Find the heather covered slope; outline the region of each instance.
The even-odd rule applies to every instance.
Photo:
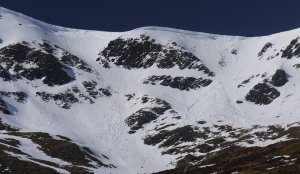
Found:
[[[0,113],[2,121],[0,139],[0,170],[5,173],[16,173],[23,171],[51,173],[152,173],[177,168],[177,172],[190,171],[203,173],[216,172],[256,171],[262,173],[266,170],[276,172],[292,165],[291,171],[297,171],[299,162],[299,104],[300,94],[297,88],[299,84],[300,29],[263,37],[252,38],[209,34],[157,27],[147,27],[119,33],[70,29],[47,24],[1,7],[0,12]],[[262,156],[260,163],[254,160],[254,156]],[[227,165],[223,163],[228,160],[233,162]],[[269,160],[273,162],[263,164]]]

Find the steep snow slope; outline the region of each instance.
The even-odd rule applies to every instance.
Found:
[[[4,132],[0,137],[20,140],[19,148],[34,158],[40,158],[60,165],[43,165],[53,168],[59,173],[73,172],[63,167],[74,163],[39,149],[43,145],[36,142],[34,138],[21,134],[27,132],[46,132],[53,136],[58,135],[66,137],[80,147],[88,147],[91,155],[106,165],[83,166],[94,173],[149,173],[174,168],[177,161],[188,154],[202,156],[212,151],[222,150],[219,142],[209,143],[212,149],[205,152],[195,148],[199,145],[203,145],[209,140],[221,137],[227,142],[235,142],[242,146],[265,146],[291,138],[286,134],[276,137],[268,136],[260,137],[254,132],[270,132],[269,125],[276,125],[287,130],[294,123],[300,120],[299,100],[300,94],[297,89],[299,84],[298,65],[298,43],[299,29],[263,37],[246,38],[248,37],[226,36],[155,27],[145,27],[126,32],[105,32],[70,29],[47,24],[1,7],[0,12],[0,52],[1,68],[9,77],[8,81],[1,75],[0,98],[0,114],[3,122],[20,129],[21,135]],[[217,126],[230,126],[236,131],[243,130],[245,135],[256,134],[246,140],[239,137],[231,137],[229,130],[222,130]],[[26,97],[20,102],[14,99],[16,95],[7,93],[18,91],[23,92]],[[277,70],[284,70],[277,74]]]

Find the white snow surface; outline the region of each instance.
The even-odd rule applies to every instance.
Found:
[[[177,126],[184,125],[195,125],[197,120],[205,120],[209,124],[213,124],[220,120],[224,123],[238,127],[250,127],[254,125],[290,124],[300,120],[300,93],[298,89],[300,82],[300,76],[298,70],[292,66],[299,61],[296,59],[283,59],[278,57],[270,60],[266,59],[275,52],[286,47],[292,40],[300,35],[300,29],[285,32],[262,37],[250,37],[226,36],[158,27],[145,27],[126,32],[106,32],[71,29],[51,25],[0,7],[0,39],[4,41],[0,44],[0,48],[23,41],[40,43],[43,39],[57,45],[82,59],[90,65],[95,72],[91,74],[76,70],[76,80],[61,86],[49,87],[38,81],[32,82],[39,87],[33,88],[27,81],[5,82],[0,80],[0,91],[22,91],[29,95],[27,101],[23,104],[7,99],[9,103],[15,107],[13,115],[9,116],[0,113],[3,121],[14,126],[22,128],[22,131],[32,131],[47,132],[54,135],[62,135],[70,138],[75,142],[88,147],[96,154],[105,154],[110,160],[100,159],[105,163],[115,164],[116,169],[104,168],[95,169],[95,173],[111,173],[116,174],[149,173],[169,169],[174,167],[173,163],[178,156],[174,155],[161,155],[161,150],[156,146],[148,146],[143,143],[143,138],[153,127],[149,126],[132,135],[128,134],[129,128],[124,121],[127,117],[142,107],[139,103],[128,102],[125,94],[136,94],[135,99],[146,94],[151,97],[156,97],[167,101],[183,118],[176,122]],[[203,72],[192,70],[179,70],[179,68],[161,69],[154,67],[147,69],[125,69],[120,67],[104,68],[96,62],[99,53],[110,41],[119,37],[128,38],[135,38],[143,34],[155,39],[157,43],[166,44],[170,42],[175,42],[194,54],[211,70],[217,75],[212,77],[213,83],[207,87],[196,90],[182,91],[168,87],[158,85],[154,86],[141,84],[149,75],[164,75],[206,77]],[[38,91],[63,92],[75,85],[81,87],[84,80],[94,80],[100,85],[112,88],[112,97],[95,100],[95,104],[81,103],[73,104],[70,110],[63,109],[54,104],[44,102],[34,94]],[[281,92],[280,96],[268,105],[258,105],[245,101],[244,97],[253,86],[262,81],[260,77],[253,78],[245,87],[237,88],[240,83],[253,75],[267,73],[267,77],[273,75],[277,69],[283,69],[290,75],[289,82],[284,86],[277,89]],[[274,43],[273,47],[266,52],[263,57],[257,57],[258,53],[267,42]],[[28,142],[22,140],[25,149],[29,149]],[[234,49],[238,50],[236,56],[230,52]],[[236,104],[236,100],[243,100],[244,104]],[[225,66],[220,66],[219,61],[225,62]]]

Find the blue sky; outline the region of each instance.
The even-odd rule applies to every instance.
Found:
[[[257,36],[270,34],[293,29],[300,28],[300,14],[299,9],[300,5],[300,1],[294,0],[203,0],[183,0],[179,1],[173,0],[118,0],[120,1],[112,0],[47,0],[0,0],[0,6],[2,6],[25,14],[52,24],[75,28],[99,30],[110,31],[125,31],[144,26],[159,26],[168,27],[219,34],[251,36]]]

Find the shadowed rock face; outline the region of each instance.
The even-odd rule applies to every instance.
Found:
[[[2,60],[2,64],[4,64],[6,70],[11,70],[16,74],[16,78],[21,78],[21,77],[25,78],[29,80],[41,79],[44,83],[50,86],[57,85],[62,85],[67,83],[73,80],[68,74],[65,70],[71,71],[70,69],[62,65],[54,56],[50,54],[44,53],[38,50],[37,51],[30,47],[28,43],[19,43],[5,47],[0,50],[0,56]],[[30,67],[24,67],[24,64]]]
[[[280,96],[280,92],[276,90],[276,89],[265,83],[260,83],[256,85],[249,91],[250,92],[246,95],[245,99],[248,101],[253,102],[256,104],[262,105],[266,105],[270,104],[273,100]]]
[[[137,68],[143,68],[145,69],[154,66],[154,65],[162,69],[169,69],[177,66],[181,69],[193,69],[198,71],[202,71],[210,76],[214,76],[214,73],[204,66],[196,56],[180,47],[174,42],[170,45],[162,45],[155,42],[155,40],[150,38],[149,36],[141,35],[140,38],[132,39],[134,38],[127,39],[119,38],[114,40],[109,43],[107,47],[100,52],[100,57],[97,59],[104,67],[109,68],[111,63],[128,69]]]
[[[278,87],[280,87],[284,85],[288,82],[287,75],[284,70],[279,69],[279,71],[278,69],[274,75],[273,75],[270,83],[275,86]]]

